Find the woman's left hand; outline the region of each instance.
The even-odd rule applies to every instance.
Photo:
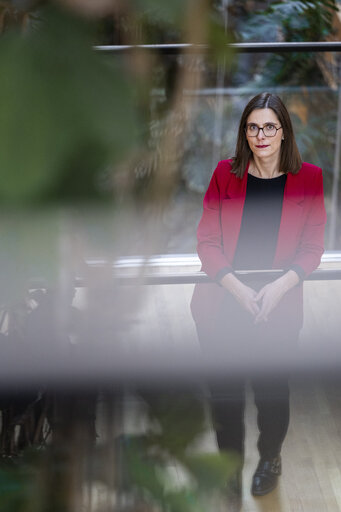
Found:
[[[299,278],[295,271],[289,270],[288,272],[278,279],[266,285],[260,290],[255,298],[257,302],[261,301],[260,310],[255,319],[255,323],[266,322],[270,313],[275,309],[285,294],[299,282]]]

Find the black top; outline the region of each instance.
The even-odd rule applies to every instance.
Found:
[[[253,270],[271,269],[276,249],[281,218],[284,190],[287,176],[284,174],[278,177],[268,179],[258,178],[248,173],[247,180],[247,187],[240,231],[232,267],[224,267],[216,275],[215,280],[219,283],[226,274],[235,270]],[[306,276],[303,268],[296,264],[292,264],[290,268],[296,272],[301,281]],[[244,281],[249,279],[238,276]]]
[[[286,181],[286,175],[284,174],[278,177],[269,179],[258,178],[248,173],[246,194],[241,225],[238,241],[233,262],[233,268],[237,270],[248,269],[270,269],[274,259],[281,217],[284,189]]]

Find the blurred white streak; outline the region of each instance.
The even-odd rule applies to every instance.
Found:
[[[131,268],[136,268],[141,266],[154,267],[200,267],[201,263],[197,254],[191,254],[162,254],[149,256],[138,255],[134,256],[120,257],[113,262],[113,267],[118,269]],[[341,251],[325,251],[321,260],[321,264],[326,263],[336,263],[341,262]],[[100,266],[104,264],[104,259],[99,259],[92,258],[94,259],[87,259],[87,263],[91,266]]]

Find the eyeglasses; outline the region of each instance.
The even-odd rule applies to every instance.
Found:
[[[277,133],[278,130],[282,128],[281,126],[277,128],[274,124],[270,123],[266,123],[263,127],[258,126],[257,124],[251,123],[246,126],[246,127],[245,131],[247,136],[252,137],[257,137],[259,133],[260,130],[262,130],[265,137],[274,137]]]

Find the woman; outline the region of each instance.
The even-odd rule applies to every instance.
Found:
[[[202,269],[216,283],[196,285],[191,305],[201,344],[208,352],[226,350],[231,358],[252,353],[253,358],[267,359],[267,367],[272,364],[276,367],[279,357],[294,349],[303,320],[303,281],[319,264],[323,249],[324,228],[326,220],[323,196],[322,170],[314,165],[302,162],[296,143],[288,111],[279,97],[269,93],[262,93],[250,100],[241,117],[234,159],[219,162],[215,170],[204,198],[202,217],[198,227],[198,253],[202,263]],[[264,495],[275,488],[281,471],[280,451],[289,424],[289,392],[287,378],[277,378],[267,382],[258,378],[252,382],[258,414],[259,439],[258,446],[260,460],[253,478],[251,491],[255,495]],[[211,409],[219,448],[230,452],[234,451],[243,457],[244,431],[244,381],[236,378],[226,386],[219,385],[211,387]],[[261,281],[243,277],[233,271],[245,269],[284,269],[279,278]]]

